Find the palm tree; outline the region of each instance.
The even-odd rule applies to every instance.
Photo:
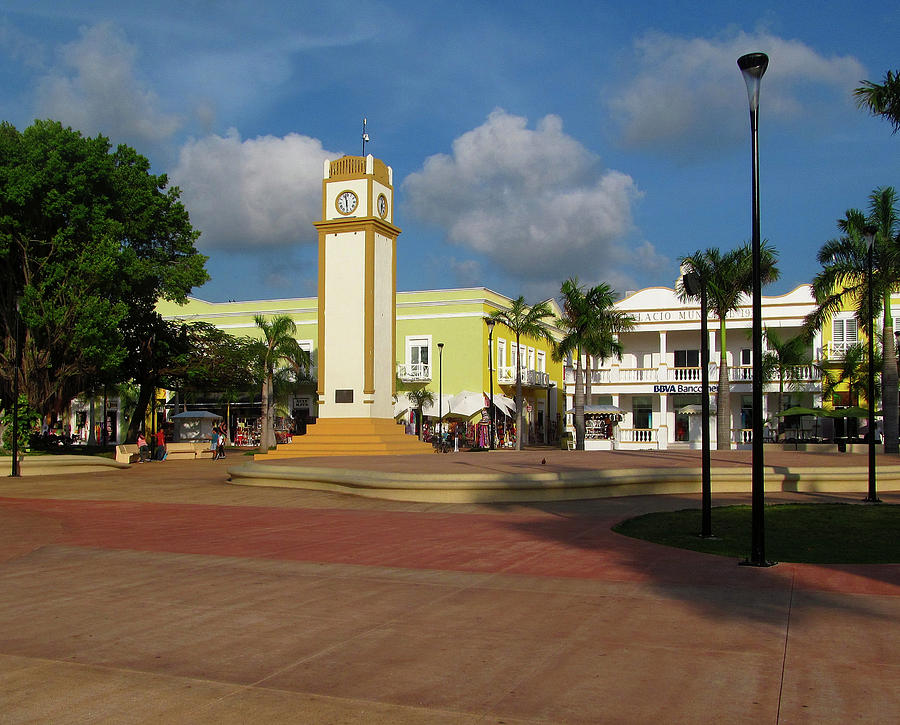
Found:
[[[614,308],[616,293],[606,284],[600,284],[586,290],[575,278],[569,278],[561,286],[563,317],[557,319],[557,324],[564,332],[564,338],[554,346],[554,359],[559,360],[571,354],[575,360],[574,416],[576,449],[584,451],[585,425],[584,411],[585,389],[589,384],[590,369],[582,370],[581,354],[604,358],[612,357],[621,358],[622,346],[617,337],[620,333],[633,329],[634,323],[629,315]]]
[[[838,367],[821,366],[823,383],[823,394],[827,399],[842,388],[848,393],[848,401],[851,406],[858,406],[861,399],[866,397],[868,393],[868,375],[869,365],[867,344],[855,343],[847,348]],[[876,346],[873,364],[876,369],[880,366],[882,361]],[[875,394],[876,400],[880,395],[880,388],[876,383]],[[868,401],[869,406],[874,405],[875,401]]]
[[[417,412],[416,421],[416,433],[420,441],[422,438],[422,431],[423,409],[425,405],[433,405],[435,398],[434,392],[424,387],[420,387],[407,391],[407,397],[410,403],[414,407]]]
[[[858,209],[849,209],[838,223],[842,236],[825,243],[819,251],[818,260],[824,267],[811,282],[818,308],[807,316],[805,323],[809,333],[818,329],[838,312],[855,307],[858,324],[869,335],[874,334],[877,314],[882,313],[882,340],[888,342],[883,347],[881,370],[881,386],[884,392],[884,429],[885,453],[900,453],[900,438],[898,428],[898,374],[891,308],[891,293],[900,290],[900,242],[897,237],[900,223],[897,207],[898,199],[893,187],[883,187],[871,192],[868,216]],[[873,275],[868,276],[868,246],[864,238],[867,228],[875,229],[873,253]],[[868,304],[869,285],[871,285],[875,309],[870,310]]]
[[[256,346],[258,363],[262,373],[262,383],[261,402],[262,414],[260,444],[260,449],[265,452],[274,445],[274,382],[276,366],[283,363],[298,369],[308,367],[310,363],[309,353],[301,348],[295,338],[296,326],[288,315],[275,316],[270,322],[262,315],[254,315],[254,322],[264,335]]]
[[[765,328],[762,333],[768,349],[763,356],[763,380],[769,380],[778,379],[779,389],[777,403],[778,412],[784,411],[783,396],[786,381],[792,387],[796,387],[802,379],[802,373],[801,368],[812,364],[808,340],[803,335],[783,340],[771,329]]]
[[[529,307],[522,295],[513,301],[507,309],[494,311],[487,317],[506,326],[515,337],[518,357],[520,348],[520,338],[523,336],[546,340],[553,343],[553,339],[547,327],[545,321],[554,316],[547,302],[541,302]],[[523,405],[521,375],[522,362],[517,356],[516,372],[516,391],[515,395],[517,427],[516,450],[521,450],[522,440],[524,436],[522,409]]]
[[[717,397],[717,450],[729,450],[731,446],[730,384],[727,360],[726,331],[727,315],[737,310],[746,295],[751,294],[753,283],[752,247],[749,243],[723,254],[718,248],[710,248],[682,258],[681,265],[684,272],[694,272],[699,276],[701,284],[706,287],[709,311],[719,320],[720,355]],[[765,240],[760,247],[760,283],[764,285],[777,280],[779,275],[776,265],[777,254]],[[690,295],[680,283],[678,293],[682,301],[699,299],[699,295]]]
[[[878,84],[867,81],[862,81],[863,85],[854,90],[858,107],[866,109],[872,114],[884,117],[893,124],[893,134],[900,130],[900,72],[894,73],[887,71],[883,83]]]

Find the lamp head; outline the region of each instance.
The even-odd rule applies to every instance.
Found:
[[[744,55],[739,58],[737,62],[746,83],[750,108],[751,112],[758,110],[760,82],[768,66],[769,59],[767,55],[763,53],[758,52]]]
[[[444,343],[440,342],[437,344],[440,350],[442,351],[443,347],[444,347]]]
[[[488,328],[490,334],[493,330],[496,323],[496,321],[491,318],[490,318],[485,317],[485,322]]]
[[[695,297],[700,295],[702,290],[701,285],[701,277],[697,272],[693,271],[684,274],[682,277],[682,281],[684,288],[691,296]]]
[[[877,227],[873,225],[867,225],[863,230],[863,235],[868,249],[872,249],[874,244],[877,231]]]

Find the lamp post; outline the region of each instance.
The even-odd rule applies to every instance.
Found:
[[[702,480],[701,487],[702,497],[701,538],[712,538],[711,523],[711,472],[709,426],[709,351],[707,293],[706,285],[700,274],[694,271],[683,275],[683,283],[689,294],[700,297],[701,335],[701,372],[702,394],[701,402]]]
[[[742,563],[753,566],[771,566],[765,559],[764,524],[764,458],[763,453],[762,380],[761,272],[759,186],[758,122],[759,91],[761,79],[767,68],[769,60],[765,53],[751,53],[740,57],[737,62],[746,84],[750,111],[752,167],[752,361],[752,474],[751,552],[750,559]]]
[[[494,441],[495,429],[495,414],[493,396],[493,374],[492,351],[492,335],[495,324],[494,320],[489,318],[485,318],[489,333],[488,366],[489,364],[489,383],[490,403],[489,407],[490,423],[490,440],[489,449],[494,451],[495,447]]]
[[[21,298],[16,295],[15,302],[16,311],[14,316],[15,322],[15,351],[13,391],[12,458],[11,472],[10,477],[21,477],[19,459],[18,441],[19,431],[18,419],[19,395],[19,381],[21,350],[21,346],[19,328],[19,320],[21,304]]]
[[[876,482],[875,418],[875,404],[874,339],[875,335],[873,279],[873,262],[875,239],[877,229],[873,226],[867,226],[864,231],[864,236],[867,246],[868,316],[869,317],[867,394],[868,404],[868,493],[864,501],[874,503],[880,503],[877,493]]]
[[[443,427],[442,422],[443,418],[442,413],[442,354],[444,346],[443,342],[438,343],[439,353],[439,425],[438,423],[439,431],[438,435],[439,441],[439,445],[443,447]]]

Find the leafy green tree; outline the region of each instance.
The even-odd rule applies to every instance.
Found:
[[[40,413],[59,413],[80,391],[133,378],[144,387],[140,360],[159,324],[154,308],[158,299],[184,300],[192,287],[206,282],[205,259],[194,247],[199,233],[192,228],[177,188],[168,188],[166,175],[151,175],[149,161],[124,144],[113,150],[105,137],[87,138],[55,121],[37,121],[21,133],[9,123],[0,124],[0,376],[4,399],[8,397],[16,295],[22,295],[24,395]]]
[[[812,365],[812,361],[807,338],[802,335],[783,339],[772,330],[764,327],[763,334],[767,349],[763,356],[763,380],[777,380],[779,385],[777,408],[779,413],[784,410],[783,399],[785,385],[796,389],[803,379],[802,367]]]
[[[419,439],[422,440],[422,431],[423,409],[425,405],[433,405],[435,398],[435,393],[423,386],[407,391],[407,399],[417,412],[416,421],[416,433]]]
[[[894,134],[900,129],[900,72],[887,71],[882,84],[878,84],[868,81],[862,81],[863,85],[855,89],[854,94],[856,98],[858,107],[868,110],[871,114],[881,116],[892,124]]]
[[[17,446],[20,454],[28,449],[31,431],[40,423],[41,415],[29,407],[25,396],[20,394],[18,402],[18,425]],[[2,442],[2,448],[6,451],[12,451],[14,431],[13,426],[13,413],[11,402],[0,417],[0,423],[3,427]]]
[[[620,333],[633,329],[634,323],[628,314],[615,309],[615,293],[608,284],[600,284],[588,289],[578,283],[577,278],[570,278],[563,282],[561,289],[563,316],[557,319],[557,325],[563,330],[564,336],[554,347],[554,357],[557,361],[571,354],[574,358],[575,380],[573,407],[577,450],[584,450],[585,426],[584,406],[585,402],[585,389],[589,383],[590,369],[583,370],[581,359],[583,354],[605,359],[611,357],[621,358],[622,346],[618,339]]]
[[[255,344],[254,348],[257,364],[262,373],[261,402],[262,412],[260,449],[264,452],[275,444],[274,429],[274,381],[277,367],[286,365],[297,371],[307,369],[311,363],[309,353],[300,347],[296,339],[296,325],[288,315],[278,315],[269,320],[264,315],[256,315],[253,320],[262,333],[262,339]]]
[[[727,359],[726,322],[728,314],[736,311],[747,295],[751,294],[753,282],[752,248],[750,244],[746,244],[725,253],[716,248],[709,248],[704,251],[700,250],[681,259],[682,269],[686,272],[695,272],[700,277],[700,284],[706,287],[709,311],[719,320],[719,343],[720,355],[717,400],[717,450],[729,450],[731,446],[730,382]],[[760,283],[765,285],[778,279],[779,273],[776,264],[777,254],[765,240],[760,247]],[[699,295],[690,295],[681,284],[678,293],[681,300],[699,299]]]
[[[898,373],[891,307],[891,293],[900,290],[900,253],[898,199],[893,187],[883,187],[871,192],[868,214],[856,209],[849,209],[838,223],[842,236],[825,242],[817,256],[822,268],[812,282],[817,308],[807,316],[805,323],[808,333],[818,329],[838,312],[855,308],[859,327],[872,336],[880,312],[882,319],[881,339],[889,343],[883,346],[881,373],[881,386],[884,391],[884,436],[886,453],[900,453],[900,438],[898,428]],[[873,274],[868,276],[868,246],[865,235],[868,228],[874,229]],[[869,285],[871,285],[875,309],[868,309]]]
[[[828,399],[840,391],[847,392],[849,405],[859,405],[861,399],[867,398],[868,390],[868,378],[869,364],[867,343],[856,343],[849,346],[836,367],[819,365],[822,372],[822,383],[823,395]],[[879,346],[875,346],[874,368],[878,369],[882,363]],[[879,398],[881,394],[881,389],[876,378],[875,399]],[[871,401],[867,404],[872,405],[876,401]]]
[[[523,295],[511,302],[509,309],[495,310],[488,317],[496,323],[500,323],[506,326],[515,337],[517,352],[520,348],[520,340],[522,336],[547,340],[553,344],[553,339],[546,325],[554,316],[546,300],[529,307],[526,303]],[[516,450],[521,450],[522,443],[525,432],[523,425],[523,398],[522,393],[521,370],[522,365],[517,353],[516,376],[516,390],[515,394],[517,427]]]

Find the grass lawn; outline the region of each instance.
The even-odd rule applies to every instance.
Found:
[[[869,564],[900,563],[900,505],[829,504],[785,504],[765,506],[765,556],[770,561],[843,564]],[[751,544],[751,506],[730,506],[712,508],[712,531],[714,539],[700,539],[701,513],[699,508],[679,511],[648,514],[619,523],[613,530],[624,535],[674,547],[744,559],[749,556]]]

